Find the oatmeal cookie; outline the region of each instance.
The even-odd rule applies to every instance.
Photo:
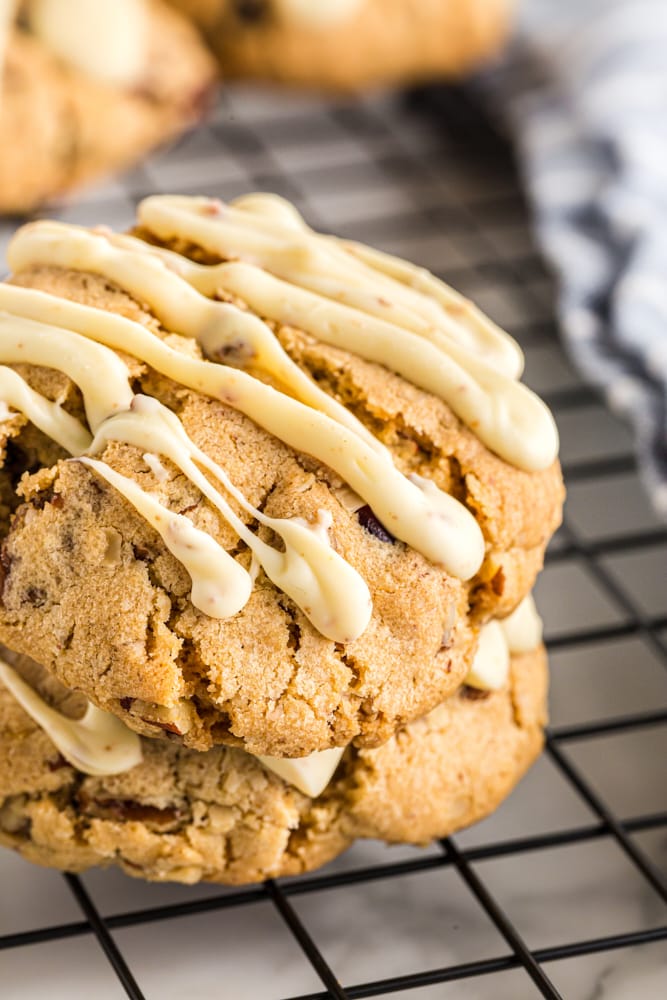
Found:
[[[252,756],[233,748],[217,748],[202,754],[159,740],[143,740],[143,762],[126,773],[110,777],[89,777],[71,768],[46,736],[0,683],[0,841],[30,861],[71,871],[116,864],[129,875],[159,881],[243,883],[309,871],[336,856],[360,836],[423,844],[477,821],[493,810],[508,794],[541,749],[545,719],[546,659],[542,649],[512,658],[510,681],[503,689],[481,695],[465,687],[425,717],[406,726],[381,748],[360,750],[348,748],[330,786],[317,799],[307,797],[262,767]],[[52,678],[41,677],[39,687],[61,706],[66,694]],[[78,707],[70,694],[70,710],[74,715]]]
[[[0,23],[0,139],[4,153],[0,159],[0,213],[22,213],[95,177],[128,166],[154,146],[190,126],[203,114],[213,95],[216,75],[213,60],[187,20],[158,0],[146,0],[143,48],[124,72],[116,50],[135,51],[127,32],[142,30],[135,22],[112,17],[115,0],[111,0],[112,25],[107,25],[109,0],[61,5],[53,18],[43,0],[26,0],[19,23],[6,25],[4,63],[2,59],[3,31]],[[80,31],[82,10],[94,32],[92,40]],[[109,28],[124,36],[116,45]],[[30,14],[44,8],[48,13],[31,19]],[[145,0],[133,0],[133,8]],[[61,2],[51,0],[51,8]]]
[[[514,0],[316,0],[173,0],[179,8],[192,16],[203,29],[218,57],[225,77],[250,77],[343,91],[354,91],[369,86],[460,76],[497,52],[506,37]]]

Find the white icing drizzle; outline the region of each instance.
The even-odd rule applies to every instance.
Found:
[[[157,195],[140,203],[139,220],[161,239],[184,238],[230,261],[210,267],[181,265],[179,273],[210,294],[211,283],[241,297],[262,316],[302,328],[318,339],[391,368],[416,385],[443,398],[491,449],[520,468],[535,470],[548,467],[557,455],[558,437],[551,413],[538,397],[515,380],[521,370],[522,357],[517,345],[453,292],[428,273],[378,252],[311,232],[292,208],[274,196],[254,195],[228,206],[207,199]]]
[[[303,404],[242,371],[185,356],[174,350],[139,324],[112,313],[73,303],[35,290],[0,284],[0,309],[10,310],[13,315],[51,323],[82,334],[79,350],[84,354],[93,341],[138,357],[159,372],[192,389],[218,399],[243,412],[261,426],[298,451],[309,453],[336,471],[364,499],[390,532],[460,579],[469,579],[477,572],[484,556],[484,542],[479,526],[471,513],[453,498],[434,487],[427,491],[411,482],[398,471],[387,456],[368,447],[364,441],[326,415]]]
[[[142,757],[140,737],[127,728],[118,718],[89,704],[83,717],[78,720],[70,719],[48,705],[44,700],[15,670],[0,658],[0,679],[23,708],[46,733],[62,755],[73,767],[89,775],[100,776],[122,773],[141,763]]]
[[[145,199],[138,208],[139,221],[163,240],[181,236],[230,261],[244,260],[294,284],[318,293],[324,298],[356,307],[362,312],[387,321],[444,346],[451,340],[476,354],[510,377],[520,376],[524,358],[517,344],[463,297],[422,268],[356,243],[314,233],[290,203],[275,195],[250,194],[227,205],[215,200],[180,196],[155,196]],[[193,266],[188,277],[205,294],[212,294],[225,273],[225,264]]]
[[[133,395],[128,382],[127,366],[115,353],[66,329],[0,312],[0,362],[7,364],[27,363],[53,368],[63,372],[81,389],[88,421],[93,432],[107,416],[130,407]],[[4,297],[9,286],[2,285]]]
[[[169,472],[160,461],[158,456],[149,452],[145,452],[142,456],[145,463],[156,478],[161,483],[166,483],[169,479]]]
[[[118,491],[160,535],[169,550],[182,564],[192,579],[191,601],[194,606],[212,618],[228,618],[240,611],[248,601],[252,588],[249,574],[207,533],[196,528],[187,517],[170,511],[140,487],[133,480],[118,473],[103,462],[84,457],[79,460],[92,469]]]
[[[347,642],[359,636],[367,626],[371,612],[370,594],[364,580],[317,532],[292,520],[267,517],[246,501],[221,468],[191,442],[178,418],[154,398],[134,396],[129,386],[127,368],[115,353],[73,331],[0,314],[0,361],[42,364],[64,370],[81,388],[89,422],[96,435],[88,450],[95,454],[110,440],[119,440],[170,458],[204,494],[246,543],[272,581],[289,595],[323,635],[336,641]],[[191,598],[194,605],[211,617],[227,617],[236,613],[247,603],[253,586],[248,573],[207,534],[195,528],[188,519],[172,513],[133,482],[103,464],[83,459],[129,500],[160,534],[168,548],[185,566],[193,582]],[[206,468],[252,517],[273,530],[284,541],[285,551],[279,552],[253,535],[196,465]],[[43,400],[42,428],[54,439],[58,428],[51,429],[48,420],[63,413],[47,411],[47,400]],[[13,401],[18,409],[23,401],[16,396]]]
[[[492,450],[519,467],[534,470],[550,465],[558,450],[557,432],[550,412],[538,397],[515,379],[521,368],[521,355],[513,342],[475,312],[469,326],[449,314],[464,315],[472,308],[462,300],[439,305],[436,299],[408,287],[392,275],[416,272],[419,285],[441,288],[436,279],[393,259],[356,246],[350,251],[336,241],[290,225],[278,236],[254,229],[258,214],[223,205],[219,219],[195,211],[202,199],[149,197],[139,208],[140,218],[161,237],[187,236],[211,251],[234,259],[218,265],[198,265],[167,251],[159,251],[129,237],[118,237],[102,235],[47,221],[23,228],[10,247],[10,263],[17,269],[42,260],[65,267],[84,267],[112,278],[135,295],[141,294],[165,325],[196,338],[210,356],[238,345],[250,352],[250,359],[289,387],[303,400],[360,432],[351,415],[318,389],[288,357],[264,323],[235,307],[201,298],[222,289],[244,300],[262,316],[302,328],[324,342],[390,367],[414,384],[444,399]],[[391,277],[378,269],[391,261]],[[369,254],[377,267],[369,267],[362,258]]]
[[[148,45],[148,21],[145,0],[30,0],[22,4],[30,31],[55,55],[74,68],[93,78],[113,86],[128,87],[137,85],[146,72]],[[0,97],[3,89],[3,72],[11,27],[16,17],[19,0],[0,0]]]
[[[53,402],[31,389],[25,381],[14,370],[3,365],[0,369],[0,393],[4,408],[0,416],[0,421],[8,420],[16,415],[6,407],[12,407],[26,416],[28,420],[49,436],[72,455],[83,454],[91,444],[92,437],[88,430],[58,404]]]
[[[291,360],[267,325],[257,317],[231,304],[209,300],[189,282],[191,262],[169,251],[159,251],[132,237],[96,232],[55,222],[40,222],[22,228],[14,237],[8,255],[12,268],[18,270],[40,261],[63,267],[90,271],[115,281],[140,301],[147,303],[164,326],[194,339],[211,360],[243,367],[242,361],[270,376],[304,404],[325,413],[357,434],[370,446],[384,454],[385,449],[347,409],[322,390]],[[215,294],[217,286],[209,285],[211,295]]]
[[[109,440],[117,440],[164,454],[180,469],[222,515],[255,556],[269,578],[299,606],[320,633],[336,641],[347,642],[359,636],[368,624],[371,612],[371,598],[365,582],[348,563],[331,548],[326,530],[320,525],[311,526],[301,519],[271,518],[255,508],[233,484],[222,468],[214,462],[189,439],[179,419],[155,399],[139,395],[134,397],[130,411],[111,418],[98,428],[91,448],[91,452],[100,451]],[[186,565],[188,547],[195,549],[200,574],[206,565],[207,588],[223,572],[218,567],[213,546],[205,551],[201,545],[194,545],[192,535],[182,540],[183,525],[173,514],[163,529],[163,507],[152,500],[131,480],[127,480],[98,463],[83,459],[115,486],[157,529],[173,552]],[[284,552],[279,552],[252,533],[197,466],[204,467],[253,518],[276,533],[284,543]],[[228,555],[226,560],[247,578],[248,593],[239,597],[240,605],[231,614],[243,607],[249,596],[251,584],[248,574]],[[210,614],[198,601],[193,587],[193,603]],[[233,598],[237,581],[227,589]],[[174,539],[178,544],[178,553],[173,549]],[[188,570],[195,581],[197,575]]]
[[[485,690],[498,690],[506,684],[508,678],[511,656],[531,652],[539,646],[542,640],[542,621],[537,611],[533,597],[530,593],[522,601],[511,615],[501,620],[492,620],[480,628],[477,649],[469,672],[464,683]]]

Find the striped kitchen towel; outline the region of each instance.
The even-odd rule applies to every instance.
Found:
[[[501,66],[481,80],[485,94],[498,104],[514,136],[534,209],[538,237],[545,255],[558,276],[560,323],[569,352],[584,377],[602,390],[611,407],[633,423],[641,469],[656,510],[667,519],[667,0],[523,0],[515,40]]]

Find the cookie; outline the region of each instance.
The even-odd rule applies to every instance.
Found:
[[[152,148],[193,124],[203,113],[213,95],[216,74],[214,63],[189,21],[157,0],[99,0],[95,4],[79,0],[30,0],[21,7],[21,18],[15,25],[7,9],[4,27],[0,24],[0,138],[3,150],[0,166],[0,213],[22,213],[93,178],[129,165]]]
[[[430,276],[397,260],[311,233],[281,199],[256,197],[228,207],[203,199],[149,199],[138,211],[144,240],[43,222],[19,230],[9,251],[14,283],[0,285],[0,307],[13,315],[5,324],[0,388],[14,416],[5,421],[5,508],[12,513],[1,551],[0,639],[10,648],[35,656],[62,681],[145,736],[161,736],[200,751],[224,743],[256,754],[297,757],[336,746],[374,747],[454,693],[469,673],[482,623],[509,613],[530,590],[548,539],[561,517],[562,487],[551,415],[518,381],[519,350],[473,307]]]
[[[203,29],[219,59],[225,77],[249,77],[350,92],[368,86],[412,82],[461,75],[495,54],[505,40],[514,3],[510,0],[318,0],[317,4],[308,0],[173,0],[179,8],[192,16]]]
[[[510,682],[497,692],[481,693],[465,687],[425,717],[402,728],[389,742],[377,749],[347,750],[330,785],[318,798],[310,798],[265,769],[256,759],[235,748],[217,748],[202,754],[159,740],[142,740],[143,762],[128,772],[104,778],[86,776],[68,765],[47,737],[0,683],[0,841],[30,861],[71,871],[115,864],[131,876],[160,881],[244,883],[311,870],[336,856],[360,836],[420,844],[451,833],[484,817],[504,799],[540,750],[545,719],[546,659],[542,648],[512,658]],[[43,676],[40,685],[62,709],[76,712],[76,696],[63,706],[67,693]]]

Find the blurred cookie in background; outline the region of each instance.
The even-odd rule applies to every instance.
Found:
[[[0,0],[0,140],[4,152],[0,160],[0,213],[23,213],[91,178],[129,165],[157,144],[177,134],[199,118],[210,101],[215,83],[215,65],[188,20],[158,0]]]
[[[506,38],[516,0],[169,0],[196,20],[208,37],[218,57],[225,77],[251,77],[343,91],[354,91],[367,86],[421,81],[429,79],[460,76],[497,52]]]

